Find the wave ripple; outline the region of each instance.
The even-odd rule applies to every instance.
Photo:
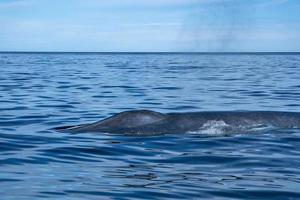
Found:
[[[149,109],[161,112],[182,112],[212,110],[265,110],[300,111],[299,81],[300,77],[300,54],[134,54],[18,54],[0,53],[0,114],[0,193],[2,199],[118,199],[188,199],[193,198],[226,199],[297,199],[300,195],[300,130],[280,130],[264,129],[262,133],[253,132],[245,134],[242,131],[230,136],[223,135],[216,137],[197,133],[151,136],[147,137],[101,134],[68,134],[51,131],[52,127],[96,121],[112,114],[131,109]],[[208,133],[216,133],[229,127],[220,121],[208,123],[201,131]]]

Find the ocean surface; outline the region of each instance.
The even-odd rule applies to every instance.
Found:
[[[4,200],[21,199],[62,199],[69,200],[92,199],[255,199],[300,199],[300,129],[270,130],[253,133],[242,133],[227,135],[218,135],[212,131],[205,134],[196,133],[147,136],[132,136],[117,134],[94,133],[76,134],[60,133],[51,129],[55,127],[97,121],[113,114],[131,109],[149,109],[161,112],[173,112],[249,110],[288,111],[300,112],[300,54],[270,54],[221,54],[109,53],[0,53],[0,198]]]

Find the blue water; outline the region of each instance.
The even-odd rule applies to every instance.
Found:
[[[211,111],[220,110],[241,110],[300,111],[300,54],[155,54],[39,53],[0,53],[0,199],[65,199],[72,200],[79,199],[204,199],[298,199],[300,195],[300,130],[272,130],[249,134],[243,133],[230,135],[190,134],[161,135],[144,137],[103,134],[72,134],[56,132],[50,129],[55,127],[96,121],[116,113],[131,109],[149,109],[161,112]]]

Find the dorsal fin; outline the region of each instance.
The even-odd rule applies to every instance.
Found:
[[[107,127],[114,127],[127,128],[145,125],[147,124],[151,124],[159,121],[165,119],[166,115],[161,113],[148,110],[134,110],[132,111],[128,111],[122,112],[113,116],[96,123],[95,125],[97,126],[99,125]]]

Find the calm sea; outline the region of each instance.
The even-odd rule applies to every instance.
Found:
[[[82,199],[252,199],[300,199],[300,130],[280,130],[249,134],[243,133],[225,136],[197,134],[184,134],[149,136],[145,137],[103,134],[71,134],[54,132],[51,128],[55,127],[96,121],[116,113],[131,109],[149,109],[162,112],[249,110],[291,111],[300,112],[300,54],[164,54],[64,53],[0,53],[0,198],[4,200],[21,199],[65,199],[69,200]]]

